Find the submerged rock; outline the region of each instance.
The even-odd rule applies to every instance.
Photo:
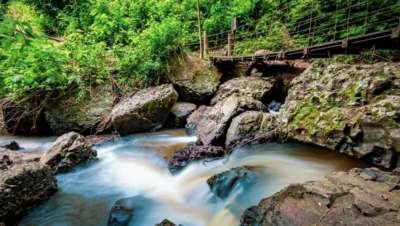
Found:
[[[72,96],[72,97],[50,102],[46,107],[45,114],[46,114],[46,118],[51,128],[58,136],[70,132],[76,132],[95,133],[98,125],[105,118],[110,115],[114,102],[114,93],[111,85],[102,85],[100,86],[94,87],[84,100],[77,100],[76,96]]]
[[[166,219],[164,220],[159,224],[154,225],[156,226],[176,226],[176,224],[175,224],[170,221]]]
[[[284,133],[282,131],[281,124],[279,116],[268,113],[264,113],[255,111],[247,111],[234,118],[231,123],[227,132],[225,146],[229,149],[234,148],[240,145],[251,143],[254,141],[261,142],[268,141],[272,142],[277,141],[282,137],[284,137]]]
[[[8,141],[6,142],[0,143],[0,147],[3,148],[10,150],[16,151],[20,149],[21,149],[21,148],[17,142],[15,141]]]
[[[135,196],[133,197],[120,199],[114,204],[110,211],[109,217],[108,219],[107,226],[124,226],[135,225],[135,221],[139,219],[141,216],[145,216],[147,211],[146,212],[146,207],[153,205],[153,201],[147,198],[140,196]]]
[[[400,225],[400,220],[399,216],[400,208],[400,175],[395,172],[386,172],[374,168],[370,169],[353,169],[348,172],[344,172],[334,173],[320,181],[291,185],[278,193],[261,201],[258,206],[251,207],[244,212],[240,226],[267,225],[297,225],[301,226],[318,225],[324,226],[337,225],[380,225],[385,226]]]
[[[186,129],[187,134],[190,136],[195,136],[196,134],[198,125],[205,119],[207,118],[208,114],[212,109],[212,107],[210,107],[202,105],[187,118],[187,123],[185,127]]]
[[[219,102],[213,108],[202,121],[197,127],[197,131],[196,135],[201,141],[205,145],[212,145],[221,146],[225,144],[226,133],[228,129],[229,125],[233,118],[246,111],[254,110],[263,112],[268,110],[265,105],[251,97],[241,96],[231,96],[223,101]]]
[[[271,101],[274,95],[274,91],[278,88],[278,79],[274,77],[258,78],[260,77],[239,77],[230,80],[221,85],[215,97],[211,100],[211,105],[214,105],[221,101],[222,101],[229,97],[233,95],[251,97],[255,99],[264,103]]]
[[[177,100],[178,98],[178,94],[171,85],[163,85],[156,87],[152,87],[142,90],[123,100],[114,108],[111,115],[114,128],[122,135],[128,135],[133,133],[146,132],[156,129],[161,128],[167,117],[171,109]]]
[[[172,171],[178,170],[193,161],[206,159],[207,158],[222,158],[226,154],[225,150],[221,147],[209,146],[187,146],[176,151],[173,156],[169,161],[169,165],[168,168]]]
[[[73,171],[74,167],[80,164],[86,164],[93,160],[97,158],[97,151],[91,148],[91,146],[84,137],[74,132],[71,132],[60,137],[55,141],[53,145],[45,154],[40,160],[41,163],[49,165],[53,169],[55,173],[65,173]]]
[[[182,101],[193,103],[200,105],[204,104],[208,104],[210,100],[214,95],[218,88],[219,82],[221,75],[215,67],[210,61],[201,60],[194,56],[186,55],[182,58],[178,57],[173,57],[170,61],[171,68],[169,73],[167,73],[164,77],[167,83],[172,83],[179,95],[179,100]]]
[[[41,155],[37,154],[21,152],[18,152],[6,149],[0,148],[0,174],[2,170],[6,170],[18,165],[34,162],[39,162],[41,157]]]
[[[185,102],[177,102],[172,108],[165,123],[165,127],[172,128],[181,128],[185,126],[186,125],[188,116],[193,113],[196,109],[198,107],[194,104]]]
[[[32,209],[45,201],[57,191],[57,181],[55,176],[50,167],[37,163],[30,163],[14,167],[10,170],[0,173],[0,221],[8,225],[16,225],[21,219],[25,215]]]
[[[366,159],[382,167],[391,169],[398,164],[400,148],[400,93],[400,63],[381,63],[373,65],[356,66],[346,65],[331,65],[316,63],[292,82],[287,99],[281,110],[281,114],[285,116],[288,131],[292,133],[294,138],[300,141],[319,145],[333,150],[337,150],[350,155]]]
[[[249,170],[245,167],[237,167],[224,172],[223,172],[219,174],[215,175],[207,180],[207,183],[212,193],[213,193],[220,198],[223,199],[227,198],[234,188],[240,184],[250,183],[251,181],[255,179],[255,177],[254,173]]]

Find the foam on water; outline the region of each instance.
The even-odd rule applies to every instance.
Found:
[[[361,162],[335,152],[312,146],[293,144],[267,144],[244,147],[237,150],[230,156],[222,159],[206,163],[202,161],[191,163],[177,174],[171,175],[167,167],[167,159],[175,149],[185,146],[188,142],[195,141],[196,137],[187,137],[182,130],[170,130],[155,133],[130,136],[117,141],[110,142],[97,147],[99,160],[87,166],[82,166],[74,172],[57,176],[60,189],[50,200],[36,209],[23,219],[22,225],[106,225],[110,209],[118,199],[128,197],[142,197],[135,199],[139,207],[136,212],[134,225],[140,225],[147,226],[159,223],[166,218],[178,224],[189,226],[201,226],[238,225],[241,214],[246,208],[257,204],[261,199],[271,195],[290,184],[320,179],[334,171],[366,166]],[[258,179],[249,185],[238,185],[226,200],[221,200],[212,194],[206,182],[208,178],[216,174],[241,165],[249,166],[257,171]],[[38,144],[43,141],[37,140]]]

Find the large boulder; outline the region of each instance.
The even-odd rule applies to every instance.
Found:
[[[112,86],[107,84],[108,85],[100,85],[94,88],[88,93],[86,98],[82,100],[77,100],[76,95],[59,100],[50,101],[45,110],[46,118],[51,128],[58,136],[70,132],[79,132],[92,133],[96,132],[97,125],[111,113],[114,101],[114,96]]]
[[[250,183],[256,178],[254,173],[249,170],[245,167],[237,167],[221,173],[213,176],[207,180],[207,183],[212,193],[213,193],[220,198],[223,199],[227,198],[229,196],[233,189],[240,185],[246,184]]]
[[[171,85],[161,85],[163,86],[152,87],[142,90],[123,100],[116,106],[114,108],[111,114],[113,126],[121,135],[125,135],[153,130],[161,127],[167,118],[170,111],[178,98],[178,94]]]
[[[188,116],[193,113],[196,109],[198,107],[194,104],[185,102],[177,102],[172,108],[169,114],[164,126],[168,128],[181,128],[185,126],[187,121]]]
[[[214,95],[218,88],[219,82],[221,75],[215,67],[210,61],[201,60],[195,56],[186,55],[183,57],[174,57],[170,59],[171,70],[164,76],[165,82],[171,83],[177,91],[179,95],[179,100],[197,104],[197,105],[208,104],[210,100]]]
[[[232,96],[222,101],[217,103],[213,108],[208,114],[206,118],[197,126],[197,132],[196,134],[203,144],[206,145],[223,146],[225,142],[226,133],[231,122],[233,118],[246,111],[252,110],[259,111],[268,111],[265,105],[259,101],[256,100],[251,97],[243,96]]]
[[[45,201],[57,191],[57,181],[55,176],[50,167],[37,163],[30,163],[14,167],[10,170],[0,173],[0,221],[8,225],[15,225],[20,221],[22,217],[32,209]]]
[[[240,226],[266,225],[296,225],[301,226],[318,225],[322,226],[341,225],[380,225],[385,226],[400,225],[400,220],[399,216],[400,208],[400,168],[392,172],[386,172],[382,171],[376,169],[354,169],[347,172],[334,173],[320,181],[291,185],[280,192],[272,196],[261,201],[257,206],[251,207],[245,211],[242,217]]]
[[[296,140],[326,147],[333,150],[338,150],[347,154],[368,160],[385,168],[392,168],[396,166],[400,149],[400,138],[399,134],[400,128],[400,63],[381,63],[373,65],[358,66],[342,65],[329,65],[322,63],[314,63],[314,65],[292,81],[287,99],[281,110],[288,129]]]
[[[281,136],[283,136],[283,128],[281,124],[279,116],[277,115],[255,111],[247,111],[234,118],[231,123],[227,132],[225,145],[228,149],[255,141],[261,142],[266,141],[278,141]]]
[[[22,152],[18,152],[11,150],[0,148],[0,172],[12,168],[13,166],[34,162],[39,162],[41,157],[41,155],[37,154]]]
[[[224,149],[225,148],[220,147],[210,146],[192,146],[188,146],[180,149],[175,152],[173,156],[169,161],[169,165],[168,167],[172,172],[184,167],[185,166],[191,162],[199,160],[201,160],[209,158],[220,158],[224,157],[226,153]]]
[[[53,169],[55,173],[65,173],[73,171],[75,166],[82,164],[86,164],[93,160],[97,158],[97,150],[92,149],[91,145],[87,142],[85,138],[79,134],[74,132],[71,132],[60,137],[55,141],[53,145],[45,154],[40,160],[41,163],[48,165]]]
[[[189,136],[195,136],[197,131],[197,127],[202,121],[202,120],[206,119],[209,112],[211,111],[212,107],[207,107],[209,106],[202,105],[187,118],[187,124],[185,125],[186,131]]]
[[[273,100],[275,95],[279,92],[277,92],[279,85],[279,79],[275,77],[268,77],[264,78],[256,77],[239,77],[230,80],[221,85],[215,97],[211,101],[211,105],[215,105],[216,103],[221,101],[233,95],[251,97],[264,103],[267,103]]]

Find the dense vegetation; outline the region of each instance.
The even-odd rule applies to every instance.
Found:
[[[198,42],[197,27],[196,0],[31,0],[1,1],[0,10],[2,21],[0,27],[1,44],[0,55],[0,97],[21,101],[28,101],[32,98],[39,98],[45,101],[48,97],[61,96],[71,92],[77,94],[80,99],[85,97],[87,87],[106,82],[112,82],[122,89],[128,87],[142,87],[159,82],[165,72],[169,70],[168,61],[171,55],[177,54],[182,50],[196,50],[197,46],[189,46],[184,44]],[[310,15],[317,16],[345,7],[349,0],[200,0],[203,29],[212,34],[230,29],[230,20],[236,16],[240,25],[249,25],[239,27],[238,34],[257,31],[263,35],[238,40],[237,51],[243,53],[251,53],[258,49],[276,50],[301,45],[308,41],[307,37],[291,35],[293,29],[302,30],[299,22],[309,20]],[[373,22],[398,15],[398,0],[369,0],[369,8],[394,6],[395,10],[367,19]],[[342,11],[326,18],[321,22],[328,26],[335,21],[346,19],[348,11]],[[351,29],[351,33],[362,34],[364,30],[355,25]],[[357,12],[365,11],[361,6],[352,13],[353,17],[363,17]],[[390,22],[367,29],[383,29]],[[353,5],[365,0],[353,0]]]

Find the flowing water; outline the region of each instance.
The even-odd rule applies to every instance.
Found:
[[[187,137],[183,130],[165,130],[157,133],[133,135],[120,140],[107,143],[97,147],[99,160],[87,166],[82,166],[74,172],[57,176],[60,190],[46,202],[23,219],[21,225],[48,225],[67,226],[106,225],[110,209],[118,199],[129,197],[136,197],[132,199],[138,207],[135,212],[134,225],[145,226],[151,226],[160,223],[164,218],[185,226],[221,225],[228,226],[238,225],[241,215],[246,208],[257,204],[260,200],[277,192],[289,184],[317,180],[334,171],[347,170],[354,167],[367,167],[364,163],[338,153],[313,146],[297,144],[266,144],[243,147],[237,150],[228,158],[207,162],[195,162],[190,164],[178,173],[172,176],[167,168],[167,160],[177,148],[185,146],[188,142],[195,141],[195,137]],[[206,182],[209,177],[237,166],[247,165],[256,172],[257,179],[249,184],[236,186],[228,198],[221,200],[211,193]],[[27,152],[44,152],[56,138],[15,138]]]

